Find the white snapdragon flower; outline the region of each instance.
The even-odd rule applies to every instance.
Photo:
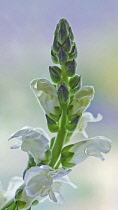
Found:
[[[92,86],[84,86],[82,87],[75,93],[71,103],[70,104],[70,109],[68,111],[68,115],[72,116],[73,115],[81,115],[81,113],[85,111],[88,107],[90,104],[90,103],[94,96],[95,90],[94,92],[94,87]]]
[[[4,190],[3,190],[1,182],[0,183],[0,208],[6,203],[14,197],[15,195],[16,190],[23,184],[23,179],[20,177],[16,177],[18,176],[14,177],[10,180],[10,181],[8,185],[8,187],[6,191]]]
[[[59,103],[56,89],[55,88],[47,79],[36,79],[31,82],[31,87],[38,101],[46,114],[52,118],[54,117],[58,118],[58,117],[60,114],[59,107]]]
[[[75,133],[79,133],[78,132],[82,134],[85,138],[88,138],[88,136],[85,130],[87,126],[88,122],[99,122],[103,118],[101,114],[98,114],[96,118],[89,112],[84,112],[80,118],[78,123],[77,128],[75,132]]]
[[[47,165],[42,165],[44,166],[37,166],[33,167],[28,170],[27,171],[24,178],[25,186],[19,200],[24,202],[25,204],[23,208],[21,209],[25,210],[29,208],[32,204],[33,201],[38,200],[42,200],[46,197],[47,198],[49,197],[52,201],[57,202],[57,199],[55,194],[56,192],[59,196],[60,195],[59,188],[60,187],[56,185],[62,182],[69,184],[74,187],[75,187],[67,178],[63,179],[71,170],[69,169],[67,170],[62,168],[60,169],[54,169],[51,167]],[[60,181],[61,179],[62,177],[62,181]]]
[[[19,148],[26,152],[30,153],[33,157],[36,163],[37,164],[42,161],[46,160],[46,152],[49,151],[49,142],[47,138],[42,134],[38,132],[38,128],[36,132],[36,130],[30,127],[25,127],[17,131],[13,134],[12,135],[9,139],[10,140],[16,138],[20,140],[21,140],[21,142],[16,144],[12,146],[11,145],[11,149],[17,149]]]
[[[102,160],[104,160],[104,158],[101,153],[105,153],[105,154],[109,152],[111,148],[111,140],[110,140],[105,137],[101,136],[97,136],[97,137],[92,138],[81,141],[71,145],[66,146],[62,151],[62,158],[61,156],[62,164],[65,167],[71,166],[70,167],[80,163],[87,159],[90,156],[94,156],[101,159]]]

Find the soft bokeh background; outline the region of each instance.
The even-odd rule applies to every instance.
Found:
[[[39,77],[49,78],[48,67],[52,62],[50,56],[50,48],[52,44],[54,30],[59,19],[63,17],[69,21],[72,27],[79,53],[77,60],[78,65],[77,72],[81,74],[83,79],[83,84],[94,85],[96,92],[95,98],[89,109],[95,116],[100,112],[104,117],[101,122],[94,124],[89,124],[88,129],[89,136],[102,135],[112,139],[113,143],[111,152],[106,156],[106,160],[103,162],[92,157],[73,169],[73,171],[69,176],[72,181],[78,185],[78,189],[74,190],[67,186],[63,188],[62,192],[65,199],[64,205],[53,204],[48,202],[42,203],[38,207],[34,207],[34,210],[42,209],[43,210],[55,210],[59,209],[64,210],[117,210],[118,206],[118,145],[117,141],[118,129],[118,111],[117,107],[118,101],[118,14],[118,0],[98,0],[100,1],[90,0],[86,1],[80,0],[52,0],[48,1],[38,0],[22,0],[18,1],[12,0],[1,0],[0,3],[0,130],[0,178],[3,183],[5,189],[11,177],[15,175],[21,176],[26,165],[27,157],[22,151],[14,151],[10,150],[10,143],[7,142],[8,137],[15,131],[26,125],[45,128],[49,135],[51,136],[46,127],[46,122],[42,111],[28,85],[32,79]]]

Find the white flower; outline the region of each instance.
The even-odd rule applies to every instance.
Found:
[[[38,100],[39,103],[40,101],[40,104],[46,114],[52,118],[54,117],[58,118],[60,114],[59,107],[59,103],[56,89],[55,88],[47,79],[36,79],[31,82],[31,87],[35,95]]]
[[[52,201],[57,202],[57,199],[55,194],[56,192],[59,196],[60,195],[59,190],[59,185],[57,188],[57,183],[60,182],[60,179],[67,175],[71,170],[69,169],[67,170],[62,168],[60,169],[54,169],[47,165],[42,165],[44,166],[37,166],[33,167],[28,170],[27,171],[24,178],[25,186],[23,191],[19,200],[22,201],[26,202],[26,203],[23,209],[24,210],[28,209],[31,205],[33,201],[38,200],[43,200],[44,198],[49,196],[49,197]],[[68,179],[65,180],[65,182],[63,178],[62,181],[73,186],[75,185],[71,184],[70,183]]]
[[[16,177],[18,176],[14,177],[13,177],[10,181],[8,185],[8,187],[6,191],[2,189],[2,185],[0,181],[0,208],[6,203],[14,197],[15,195],[16,190],[23,184],[23,179],[20,177]]]
[[[102,136],[99,136],[92,138],[82,141],[76,143],[71,145],[66,146],[62,151],[62,165],[65,167],[67,167],[69,164],[73,166],[82,162],[88,158],[90,156],[94,156],[101,159],[102,160],[104,160],[104,158],[101,153],[105,153],[105,154],[109,152],[111,148],[111,140],[108,139]]]
[[[54,192],[58,203],[63,203],[64,199],[60,192],[61,188],[64,184],[66,184],[70,186],[74,189],[79,188],[77,186],[70,181],[67,175],[65,176],[64,176],[55,180],[53,180],[52,189],[53,193]],[[54,202],[53,200],[52,200],[47,196],[43,198],[39,201],[42,202],[43,202],[48,199],[51,203],[51,201]]]
[[[86,138],[88,138],[88,136],[85,130],[87,126],[88,122],[97,122],[101,120],[103,119],[101,118],[103,118],[101,114],[98,114],[96,118],[94,118],[94,116],[89,112],[84,112],[79,120],[76,131],[77,134],[79,130],[79,134],[80,133]]]
[[[69,108],[68,113],[70,116],[75,115],[81,115],[81,113],[87,109],[90,104],[90,103],[94,96],[95,90],[94,92],[94,87],[92,86],[84,86],[80,88],[75,94],[71,103],[70,104],[70,110]]]
[[[9,139],[10,140],[16,138],[21,140],[21,142],[16,144],[11,147],[11,149],[16,149],[21,148],[23,151],[28,152],[32,155],[34,159],[37,164],[42,161],[46,160],[46,153],[49,149],[49,142],[47,138],[42,134],[38,132],[38,128],[36,132],[36,130],[30,127],[25,127],[17,131],[13,134],[12,135]]]

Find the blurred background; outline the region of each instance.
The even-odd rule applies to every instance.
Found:
[[[14,176],[21,176],[27,161],[27,155],[19,150],[15,151],[10,149],[10,144],[7,140],[12,133],[26,125],[34,127],[41,127],[45,129],[50,136],[52,136],[47,129],[44,114],[38,104],[29,86],[31,80],[40,77],[49,79],[48,65],[52,65],[50,54],[50,49],[52,44],[54,31],[59,19],[64,17],[69,21],[75,36],[75,41],[78,47],[77,72],[82,75],[83,85],[94,85],[96,93],[94,99],[88,110],[96,117],[97,113],[101,113],[104,117],[101,122],[89,124],[87,130],[89,137],[93,137],[99,135],[112,139],[112,149],[110,153],[105,156],[106,160],[102,162],[95,158],[90,157],[84,162],[74,168],[69,177],[79,188],[75,190],[65,185],[62,190],[65,201],[63,205],[57,204],[53,204],[47,201],[34,208],[34,210],[42,209],[43,210],[59,210],[57,209],[66,210],[118,210],[118,204],[118,144],[117,140],[118,132],[118,70],[118,0],[101,0],[97,1],[91,0],[87,1],[77,0],[61,0],[57,1],[53,0],[47,1],[37,0],[33,1],[31,0],[9,1],[0,1],[0,131],[0,178],[6,190],[9,180]]]

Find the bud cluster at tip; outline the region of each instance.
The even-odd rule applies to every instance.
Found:
[[[69,105],[72,100],[74,95],[81,87],[81,76],[76,74],[75,75],[76,71],[77,64],[75,60],[77,56],[77,50],[76,45],[74,41],[74,36],[71,28],[67,20],[63,18],[62,18],[57,25],[54,34],[54,39],[53,44],[51,50],[51,55],[52,61],[56,64],[60,65],[60,67],[55,65],[53,66],[49,66],[49,70],[50,76],[53,82],[57,84],[55,87],[57,90],[58,99],[61,107],[65,104],[69,104],[68,105],[69,108],[71,106]],[[66,128],[68,129],[66,130],[74,131],[77,125],[80,115],[76,114],[72,116],[72,122],[69,116],[68,117],[69,123]],[[47,118],[48,127],[51,132],[58,132],[57,124],[56,121],[54,126],[54,120],[53,122],[48,119],[50,118]],[[68,112],[67,110],[67,114],[68,116]]]
[[[61,19],[57,25],[54,35],[54,41],[52,46],[51,53],[52,61],[56,64],[64,65],[67,61],[71,60],[76,59],[77,55],[77,50],[76,45],[74,41],[74,36],[73,34],[70,26],[66,19]]]

